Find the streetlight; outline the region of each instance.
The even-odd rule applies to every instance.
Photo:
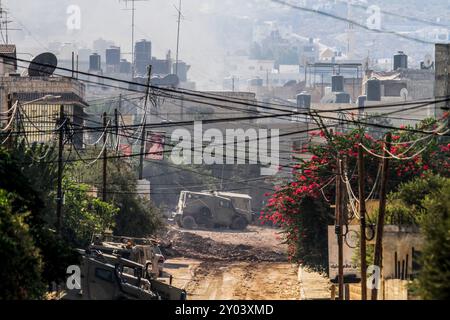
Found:
[[[62,96],[50,95],[46,95],[42,97],[25,103],[20,103],[18,99],[16,102],[19,103],[21,107],[32,104],[43,101],[46,101],[54,99],[60,99],[61,97]]]

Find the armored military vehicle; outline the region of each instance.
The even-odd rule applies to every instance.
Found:
[[[179,226],[188,229],[194,229],[200,226],[208,228],[221,227],[227,227],[236,230],[244,230],[253,219],[253,214],[251,210],[251,197],[245,194],[222,192],[199,192],[181,191],[176,212],[174,216],[175,220]]]
[[[155,278],[164,276],[164,265],[165,259],[158,245],[158,240],[147,238],[140,238],[121,236],[113,236],[107,233],[98,235],[94,235],[91,244],[88,248],[89,250],[98,251],[109,254],[117,255],[123,258],[145,265],[150,262],[152,267],[151,273]]]
[[[80,284],[81,288],[67,291],[66,295],[61,299],[66,300],[186,300],[186,292],[163,282],[159,281],[152,276],[150,268],[151,263],[144,265],[123,258],[115,255],[106,254],[99,251],[79,250],[82,257]]]

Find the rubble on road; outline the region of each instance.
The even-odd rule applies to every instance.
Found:
[[[233,243],[226,243],[214,240],[209,237],[203,236],[193,232],[180,230],[172,227],[164,238],[171,242],[161,246],[161,250],[166,257],[180,257],[196,259],[204,261],[227,261],[234,262],[238,261],[245,262],[287,262],[287,256],[285,250],[274,248],[267,248],[263,246],[256,246],[250,245],[244,239],[241,244]],[[240,236],[245,237],[245,234],[235,233],[236,238]]]

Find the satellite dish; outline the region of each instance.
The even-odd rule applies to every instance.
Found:
[[[404,89],[401,89],[400,93],[400,97],[405,101],[407,100],[408,96],[408,90],[406,88],[402,88]]]
[[[48,77],[53,74],[56,68],[58,63],[57,58],[53,53],[47,52],[48,53],[43,53],[34,58],[30,64],[28,69],[28,73],[30,77]]]
[[[421,68],[424,69],[430,69],[434,67],[434,64],[432,56],[430,54],[426,54],[428,55],[425,55],[424,60],[421,64]]]

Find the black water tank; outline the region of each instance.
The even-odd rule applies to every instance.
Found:
[[[377,79],[371,79],[367,81],[367,86],[366,90],[367,96],[367,101],[381,101],[381,82]]]
[[[339,75],[334,75],[336,76],[332,76],[332,92],[343,92],[344,90],[344,77]]]
[[[401,69],[407,69],[408,67],[408,57],[403,51],[399,51],[398,53],[394,55],[394,70]]]
[[[335,103],[342,103],[349,104],[351,99],[350,94],[343,92],[339,92],[335,94]]]
[[[358,99],[358,103],[357,101],[358,108],[363,109],[365,106],[365,104],[367,100],[367,96],[363,95],[364,96],[359,96]]]
[[[302,92],[296,96],[297,100],[297,108],[300,109],[307,109],[309,110],[311,106],[311,95],[305,92]]]

